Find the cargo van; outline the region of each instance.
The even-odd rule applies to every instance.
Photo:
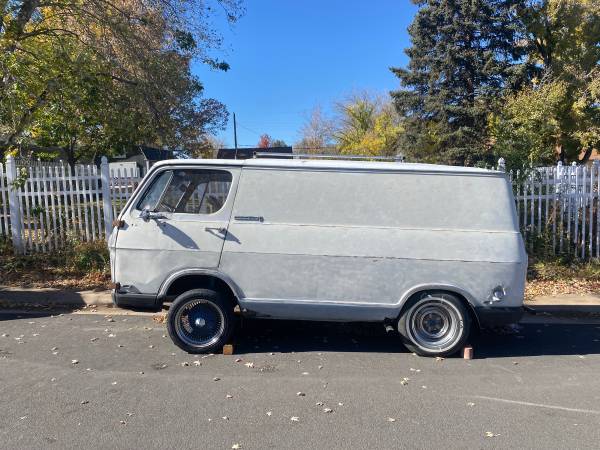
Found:
[[[472,168],[386,162],[314,160],[254,159],[246,160],[170,160],[155,165],[140,184],[121,213],[110,238],[112,280],[115,284],[113,298],[117,306],[158,308],[170,301],[167,328],[175,344],[190,353],[217,352],[233,333],[237,308],[242,317],[303,320],[379,322],[396,330],[405,346],[420,355],[444,356],[462,349],[472,329],[518,322],[522,313],[527,257],[518,226],[511,185],[503,172]]]

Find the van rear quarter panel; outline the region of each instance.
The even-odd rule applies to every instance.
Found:
[[[260,315],[302,319],[341,320],[380,320],[397,316],[402,304],[412,292],[420,287],[446,287],[462,294],[475,306],[483,306],[496,286],[504,286],[507,294],[500,306],[518,306],[522,304],[526,258],[516,220],[512,193],[505,178],[496,174],[422,173],[243,168],[228,234],[219,269],[232,278],[244,294],[240,301],[243,307]],[[235,216],[263,216],[264,222],[256,223],[235,220]]]

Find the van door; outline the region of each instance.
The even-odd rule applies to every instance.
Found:
[[[226,238],[235,189],[240,168],[194,167],[172,168],[166,167],[154,175],[148,186],[132,203],[121,217],[125,223],[118,231],[115,244],[114,281],[120,283],[122,293],[133,294],[156,294],[165,278],[178,270],[190,268],[215,268],[219,266],[223,245]]]

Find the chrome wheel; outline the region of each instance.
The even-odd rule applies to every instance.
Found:
[[[422,349],[429,352],[443,352],[453,347],[463,337],[463,318],[461,312],[453,303],[441,297],[434,297],[428,296],[416,302],[414,306],[407,312],[407,324],[406,331],[410,340],[417,346]]]
[[[178,337],[186,344],[199,349],[209,347],[217,342],[223,335],[225,331],[225,318],[220,308],[212,302],[204,299],[193,299],[180,307],[177,311],[174,319],[175,331]]]

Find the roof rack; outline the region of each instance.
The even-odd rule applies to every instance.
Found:
[[[330,154],[309,154],[287,153],[256,152],[255,152],[253,156],[255,158],[275,158],[279,159],[283,158],[288,159],[324,159],[347,160],[372,160],[379,161],[402,162],[404,161],[404,156],[400,154],[395,156],[388,157],[384,156],[354,155]]]

